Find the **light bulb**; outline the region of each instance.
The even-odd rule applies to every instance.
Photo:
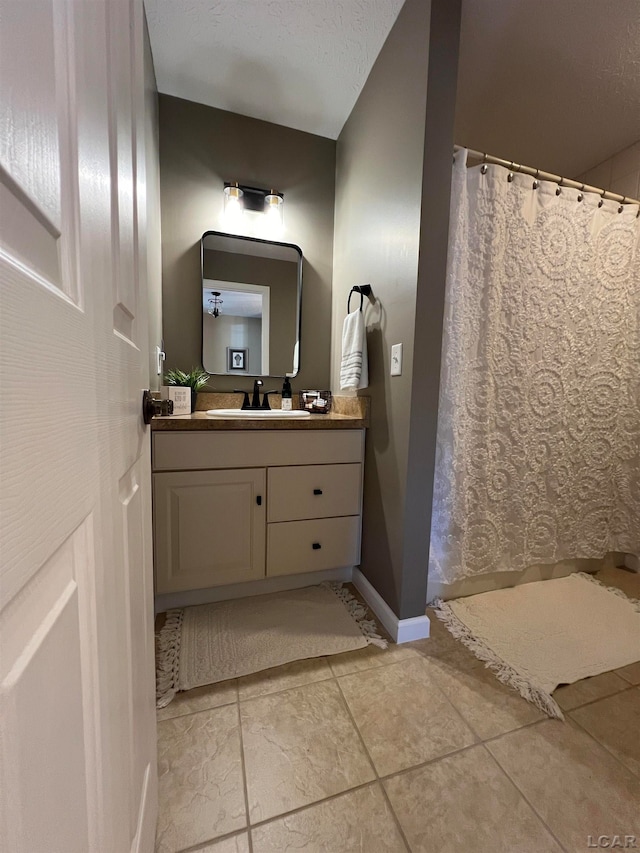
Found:
[[[272,234],[277,234],[283,229],[283,198],[272,191],[270,194],[265,197],[265,228]]]
[[[242,218],[243,210],[243,201],[242,203],[243,192],[237,185],[228,186],[224,188],[224,217],[226,224],[232,227],[238,226]]]

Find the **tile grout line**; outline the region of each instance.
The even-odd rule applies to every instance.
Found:
[[[274,695],[311,684],[350,676],[393,665],[396,663],[404,663],[406,660],[397,660],[382,664],[378,664],[338,675],[335,674],[329,662],[332,674],[313,681],[305,682],[301,684],[281,688],[267,693],[258,694],[244,698],[240,698],[239,694],[233,699],[222,704],[196,710],[157,720],[158,724],[171,720],[190,716],[230,705],[239,702],[243,703],[264,697],[270,695]],[[640,688],[640,684],[637,685],[626,682],[626,686],[615,692],[592,699],[568,709],[561,708],[564,714],[569,714],[579,709],[596,703],[603,700],[636,688]],[[441,657],[421,655],[418,651],[416,655],[428,662],[433,660],[440,661],[446,660],[446,654]],[[466,725],[482,740],[471,724],[465,720]],[[517,728],[522,728],[540,721],[533,721],[533,723],[524,724]],[[491,737],[499,737],[509,732],[507,732]],[[448,701],[453,704],[449,698],[444,694]],[[518,691],[512,691],[516,696]],[[611,670],[608,672],[615,672],[615,670]],[[515,728],[508,731],[515,731]],[[477,662],[481,666],[482,662]],[[226,682],[220,682],[221,685]],[[438,688],[443,692],[441,687]]]
[[[195,714],[213,710],[219,707],[224,707],[239,702],[246,702],[261,698],[268,695],[274,695],[309,684],[354,675],[389,666],[399,663],[404,663],[406,659],[393,660],[383,663],[374,664],[348,672],[336,674],[331,666],[330,657],[339,657],[339,655],[328,655],[324,657],[331,671],[331,675],[297,685],[285,687],[266,693],[262,693],[247,697],[241,698],[239,694],[239,687],[236,687],[236,698],[224,703],[206,708],[202,708],[195,711],[190,711],[184,714],[178,714],[174,716],[165,718],[157,721],[159,723],[180,717],[186,717]],[[450,652],[442,653],[442,656],[427,656],[412,648],[410,644],[403,644],[409,649],[415,652],[415,656],[428,661],[433,660],[443,660],[449,655],[455,652],[455,649]],[[227,681],[236,680],[247,677],[243,676],[234,678]],[[393,641],[389,641],[393,645],[397,645]],[[482,661],[478,661],[478,665],[482,665]],[[221,685],[227,682],[217,682]],[[344,654],[351,654],[354,652],[347,652]],[[632,687],[637,685],[628,685]],[[361,651],[362,649],[353,651]],[[286,663],[281,666],[286,666]]]
[[[241,714],[239,698],[236,704],[237,710],[239,737],[240,746],[241,766],[243,781],[243,788],[245,807],[246,828],[248,840],[249,853],[253,853],[253,844],[251,830],[250,813],[248,793],[248,786],[244,748],[244,743]]]
[[[598,745],[602,748],[623,767],[635,777],[640,778],[640,773],[635,771],[630,768],[616,755],[611,751],[607,745],[603,743],[594,735],[590,732],[577,720],[573,716],[569,715],[572,722],[576,725],[589,737]],[[622,693],[627,691],[619,691]]]
[[[323,798],[323,799],[309,803],[251,824],[251,829],[257,829],[303,812],[332,801],[351,793],[362,790],[375,784],[377,779],[372,779]]]
[[[448,698],[441,687],[436,683],[436,688],[477,739],[473,743],[423,762],[383,776],[379,775],[340,685],[340,678],[354,676],[397,663],[401,664],[407,661],[393,661],[388,664],[370,667],[364,670],[358,670],[338,676],[334,674],[317,682],[309,682],[310,685],[327,681],[335,681],[349,717],[353,724],[375,776],[374,780],[347,789],[330,796],[254,823],[250,821],[248,798],[248,788],[243,744],[241,720],[239,720],[241,743],[241,753],[247,823],[246,828],[235,833],[247,832],[252,845],[251,829],[265,825],[337,798],[353,791],[360,790],[378,781],[384,798],[388,805],[395,823],[408,850],[411,849],[391,803],[384,785],[384,781],[425,767],[442,759],[468,750],[480,745],[484,742],[462,714]],[[239,712],[241,701],[247,702],[307,686],[302,684],[243,700],[239,700],[239,691],[234,702],[180,716],[189,716],[206,711],[215,711],[219,707],[227,707],[231,704],[236,704]],[[543,721],[537,720],[511,731],[529,727]],[[505,732],[488,739],[488,741],[497,739],[512,732]],[[204,843],[208,844],[221,839],[216,838]],[[197,853],[197,847],[192,852]],[[430,682],[435,683],[433,677]],[[184,853],[191,853],[190,849]]]
[[[339,679],[335,677],[339,693],[348,715],[351,720],[364,751],[369,761],[375,776],[376,781],[384,799],[388,806],[401,838],[406,847],[408,853],[411,853],[411,848],[409,844],[404,831],[392,805],[384,785],[379,775],[374,761],[371,756],[362,734],[353,715],[346,698],[342,690]]]
[[[366,788],[373,784],[377,780],[373,779],[351,787],[318,800],[255,822],[251,822],[248,806],[248,787],[247,790],[247,825],[246,830],[236,831],[236,834],[247,831],[252,844],[251,830],[273,823],[286,817],[289,817],[319,805],[336,799],[346,794]],[[368,752],[365,750],[367,757],[371,763],[374,774],[376,773],[375,768],[369,757]],[[304,684],[293,688],[287,688],[287,690],[293,690],[308,686]],[[335,676],[322,680],[324,681],[337,680]],[[342,699],[342,692],[337,684],[339,693]],[[270,696],[274,694],[264,694],[264,696]],[[241,705],[238,701],[238,709]],[[356,726],[356,731],[360,734]],[[281,693],[286,691],[277,691]],[[257,699],[262,697],[253,697]]]
[[[175,853],[198,853],[210,846],[219,842],[223,842],[234,838],[238,838],[244,834],[248,834],[248,827],[241,830],[234,830],[233,832],[211,839],[201,842],[194,846],[190,846],[186,848],[182,848]]]
[[[640,685],[632,685],[627,683],[626,686],[613,693],[603,695],[596,698],[587,700],[583,703],[567,709],[561,707],[561,709],[565,715],[573,712],[582,708],[590,706],[606,699],[609,699],[615,696],[628,691],[628,690]],[[613,669],[607,672],[615,672]],[[573,683],[579,683],[578,681]]]
[[[310,681],[305,681],[299,684],[292,685],[271,691],[250,696],[243,698],[238,697],[238,703],[244,703],[263,698],[267,696],[272,696],[280,694],[290,690],[297,689],[312,684],[321,683],[330,680],[335,677],[332,673],[316,680]]]
[[[493,754],[487,748],[484,742],[482,746],[485,752],[495,764],[509,782],[519,794],[523,800],[545,828],[564,853],[570,853],[566,848],[559,840],[544,819],[534,807],[524,793],[511,777]],[[538,721],[534,725],[545,722],[546,720]],[[503,737],[510,734],[510,732],[500,736]]]
[[[183,853],[196,853],[208,844],[247,834],[250,852],[253,853],[251,828],[265,825],[337,798],[350,792],[364,789],[373,783],[378,783],[406,847],[410,850],[407,840],[391,803],[384,785],[384,781],[422,768],[442,759],[465,751],[481,744],[488,744],[516,731],[538,725],[546,720],[536,720],[518,727],[483,740],[446,694],[435,678],[429,679],[478,740],[474,743],[424,762],[384,776],[379,775],[341,688],[340,679],[345,677],[354,676],[405,661],[392,660],[387,663],[373,665],[347,673],[337,675],[333,670],[327,655],[325,657],[332,675],[309,682],[257,695],[241,700],[239,690],[236,685],[236,698],[230,702],[165,719],[168,720],[216,710],[233,704],[237,706],[246,818],[246,828],[201,843],[201,845],[184,849]],[[341,697],[374,773],[375,779],[317,801],[252,824],[249,815],[248,790],[240,711],[240,703],[278,694],[312,684],[322,683],[331,680],[335,681]],[[572,712],[634,689],[640,689],[639,685],[628,683],[626,687],[612,694],[588,701],[565,712],[573,722],[629,772],[636,775],[599,741],[571,717]],[[486,750],[509,781],[513,785],[561,848],[566,850],[509,775],[490,752]],[[432,658],[416,652],[417,656],[428,661]],[[434,660],[442,660],[437,655]]]
[[[382,782],[407,773],[422,769],[441,760],[450,756],[456,755],[479,746],[489,743],[511,734],[553,719],[546,716],[543,719],[535,720],[486,739],[482,739],[470,744],[412,766],[380,777]],[[472,731],[475,734],[474,730],[470,727]]]
[[[562,851],[567,853],[566,849],[558,840],[546,823],[495,757],[486,748],[486,744],[494,741],[518,731],[547,722],[548,718],[531,722],[517,728],[492,737],[484,741],[479,741],[421,763],[384,776],[379,776],[351,712],[347,704],[347,709],[355,727],[366,754],[371,764],[376,778],[316,801],[251,824],[244,830],[237,831],[230,836],[221,836],[217,841],[247,832],[250,836],[250,829],[261,827],[310,809],[353,792],[364,789],[378,782],[407,849],[411,851],[397,816],[389,799],[384,785],[385,781],[394,778],[422,769],[443,759],[462,753],[480,746],[484,746],[485,750],[498,765],[500,770],[517,791],[546,829]],[[182,853],[197,853],[199,848],[190,848]],[[344,695],[340,689],[343,699]]]
[[[209,712],[238,703],[238,699],[237,698],[219,705],[199,709],[195,711],[190,711],[184,714],[178,714],[174,716],[156,720],[158,725],[167,721],[186,718],[202,713]]]

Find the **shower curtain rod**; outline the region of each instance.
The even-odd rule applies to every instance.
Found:
[[[640,204],[639,200],[617,194],[607,190],[589,185],[557,175],[490,155],[473,149],[467,149],[469,156],[487,163],[503,166],[513,171],[530,175],[539,180],[551,181],[560,185],[598,194],[602,197],[623,203]],[[454,145],[454,152],[463,150],[464,146]]]

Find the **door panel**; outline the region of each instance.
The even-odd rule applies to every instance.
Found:
[[[135,175],[135,139],[133,109],[133,55],[131,41],[131,4],[127,2],[112,2],[107,5],[107,33],[109,76],[109,89],[112,214],[112,235],[115,264],[113,283],[113,316],[114,330],[135,345],[137,336],[135,326],[137,310],[137,291],[135,237],[136,196]]]
[[[83,635],[80,613],[83,603],[79,591],[93,560],[90,517],[56,552],[3,612],[0,630],[2,657],[0,676],[0,715],[2,719],[2,778],[3,804],[2,837],[7,839],[2,849],[17,851],[77,851],[83,853],[89,848],[89,816],[87,812],[87,766],[96,769],[87,751],[92,749],[91,680],[82,678],[89,666],[95,637]],[[28,734],[28,743],[21,738],[21,733]],[[66,784],[60,784],[62,774]]]
[[[29,270],[63,292],[74,302],[78,302],[77,279],[73,256],[75,248],[77,201],[76,194],[77,182],[73,167],[73,143],[74,117],[70,92],[69,67],[73,50],[69,37],[66,4],[58,0],[37,0],[27,3],[4,1],[2,5],[2,49],[0,53],[0,77],[2,88],[0,103],[0,207],[2,213],[2,239],[5,249]]]

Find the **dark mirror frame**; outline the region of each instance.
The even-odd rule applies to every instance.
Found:
[[[241,240],[246,242],[280,246],[293,249],[299,254],[298,269],[297,294],[297,327],[296,331],[298,346],[298,363],[296,371],[285,374],[292,378],[296,377],[300,369],[301,361],[301,337],[302,315],[302,284],[303,262],[304,257],[301,249],[298,245],[291,243],[244,236],[220,231],[211,230],[203,233],[200,242],[200,291],[202,291],[202,283],[204,279],[204,239],[209,236],[216,236]],[[242,374],[246,377],[257,378],[265,377],[272,378],[285,378],[279,375],[268,374]],[[201,334],[201,362],[204,363],[204,343],[203,324],[201,320],[200,324]],[[214,375],[227,375],[225,374],[210,374]]]

